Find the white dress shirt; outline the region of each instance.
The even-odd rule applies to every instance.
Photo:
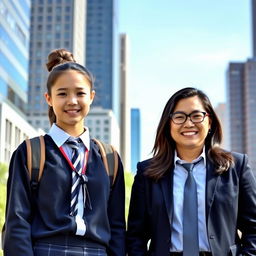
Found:
[[[67,157],[71,160],[72,156],[72,150],[69,145],[65,143],[68,139],[73,137],[71,136],[59,127],[54,123],[50,129],[48,134],[53,140],[58,147],[63,149]],[[85,234],[86,230],[86,226],[83,219],[84,209],[83,196],[82,187],[81,187],[79,192],[78,199],[78,212],[76,216],[75,215],[75,219],[77,226],[76,235],[80,235],[82,236]],[[90,143],[89,130],[86,126],[85,128],[85,132],[79,137],[81,139],[82,143],[79,144],[79,151],[81,159],[82,166],[84,166],[86,162],[85,161],[85,153],[86,147],[89,153],[90,147]]]
[[[173,187],[173,219],[171,225],[171,245],[170,252],[179,252],[183,251],[183,210],[184,188],[185,184],[188,174],[185,168],[177,163],[186,163],[186,161],[182,160],[177,156],[177,152],[175,150],[174,164]],[[198,208],[198,222],[199,244],[199,251],[210,251],[210,248],[208,240],[206,225],[206,205],[205,201],[206,193],[206,162],[205,151],[203,150],[202,154],[196,159],[192,161],[192,163],[197,161],[201,158],[204,159],[194,166],[193,171],[193,175],[195,179],[197,186]]]

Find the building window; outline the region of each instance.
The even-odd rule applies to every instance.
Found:
[[[46,47],[49,48],[51,47],[51,42],[49,41],[46,42]]]
[[[38,13],[42,13],[43,11],[43,7],[38,7]],[[33,13],[33,10],[32,11]]]
[[[56,49],[57,48],[61,48],[61,46],[60,41],[56,41],[55,44]]]
[[[17,146],[19,145],[21,141],[20,142],[21,130],[17,127],[15,127],[15,147],[19,147]]]
[[[38,16],[37,18],[38,22],[42,22],[43,20],[43,16]]]
[[[61,38],[61,34],[59,33],[55,33],[55,39],[60,39]]]
[[[56,9],[56,13],[59,13],[57,14],[61,13],[61,7],[57,7]]]
[[[59,15],[56,16],[56,21],[59,22],[61,21],[61,16]]]
[[[11,152],[11,146],[12,130],[12,124],[7,118],[5,121],[5,155],[4,157],[6,162],[8,162],[10,160]]]
[[[61,25],[60,24],[56,24],[55,27],[55,31],[60,31],[61,29]]]

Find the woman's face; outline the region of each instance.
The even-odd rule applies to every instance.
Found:
[[[176,144],[176,149],[178,153],[184,150],[194,150],[192,149],[202,150],[205,143],[205,139],[208,134],[211,124],[210,118],[206,115],[203,121],[199,123],[193,123],[188,116],[184,124],[177,124],[170,120],[170,132],[172,137]],[[173,112],[174,113],[178,112],[182,112],[188,115],[192,113],[192,112],[197,113],[198,110],[199,116],[195,115],[193,119],[197,120],[198,116],[200,121],[200,112],[206,112],[200,99],[197,95],[189,98],[182,99],[178,102]]]

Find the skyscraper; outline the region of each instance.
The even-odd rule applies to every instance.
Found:
[[[228,132],[230,139],[230,148],[234,151],[241,152],[245,152],[245,133],[246,127],[244,121],[245,121],[244,112],[244,71],[245,63],[240,63],[230,62],[227,73],[227,109],[229,128],[228,127],[229,132]]]
[[[27,97],[28,68],[29,30],[30,0],[18,1],[14,4],[12,1],[2,0],[0,3],[0,94],[10,102],[21,113],[25,113],[26,109]]]
[[[256,39],[256,0],[252,0],[252,33],[253,57],[243,63],[231,62],[229,65],[227,73],[228,78],[227,81],[228,109],[230,142],[231,150],[232,150],[248,154],[249,158],[249,162],[253,170],[256,172],[256,132],[255,128],[256,122],[256,116],[255,112],[256,106]]]
[[[254,59],[250,59],[245,63],[244,86],[244,123],[246,128],[245,131],[245,152],[248,154],[249,158],[249,162],[251,166],[255,172],[256,174],[256,128],[255,130],[256,124],[256,69],[256,59],[252,58]],[[243,123],[239,124],[243,126]]]
[[[135,173],[137,168],[136,169],[137,164],[141,159],[140,160],[141,143],[140,116],[140,110],[136,108],[132,108],[131,111],[131,169],[133,173]]]
[[[130,114],[130,109],[128,101],[128,65],[128,42],[127,35],[125,34],[121,34],[120,37],[120,153],[123,163],[125,170],[130,170],[130,154],[131,142],[130,135],[131,137]]]
[[[9,162],[11,154],[24,139],[28,137],[37,135],[37,131],[27,123],[25,114],[27,101],[28,75],[29,33],[30,0],[17,1],[1,0],[0,3],[0,162]]]
[[[32,0],[31,29],[29,77],[29,94],[28,99],[29,103],[28,114],[28,119],[33,126],[43,128],[46,132],[49,128],[49,123],[47,113],[48,106],[45,102],[43,95],[46,90],[46,82],[48,74],[45,65],[47,57],[50,51],[57,48],[65,48],[73,53],[77,62],[84,65],[85,50],[85,28],[86,6],[85,0],[68,0],[58,0],[54,1],[50,0]]]
[[[87,0],[87,12],[86,45],[86,65],[95,77],[95,84],[96,94],[93,105],[107,109],[114,109],[115,104],[114,99],[117,100],[116,85],[116,75],[114,67],[116,65],[117,55],[117,44],[118,40],[117,33],[117,22],[115,0]]]

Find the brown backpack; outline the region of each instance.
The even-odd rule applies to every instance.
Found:
[[[45,160],[45,143],[43,135],[29,139],[26,139],[27,153],[27,166],[31,182],[31,189],[36,190],[39,182],[43,173]],[[111,186],[114,184],[117,173],[118,167],[118,156],[116,151],[112,145],[104,143],[98,140],[94,139],[92,140],[98,145],[103,162],[104,166],[109,177]]]

